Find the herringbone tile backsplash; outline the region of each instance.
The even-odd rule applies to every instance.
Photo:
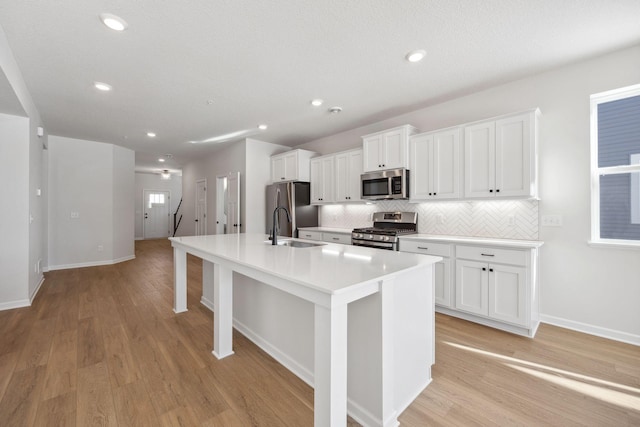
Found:
[[[511,239],[538,240],[538,200],[501,200],[499,201],[467,201],[445,202],[411,203],[404,201],[382,201],[371,204],[343,205],[329,205],[320,207],[320,225],[326,227],[354,228],[372,226],[371,216],[374,211],[406,211],[418,213],[418,233],[430,234],[501,238]]]

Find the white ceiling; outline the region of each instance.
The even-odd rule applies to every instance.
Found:
[[[0,23],[49,134],[113,143],[135,149],[137,167],[159,169],[158,155],[170,153],[175,156],[169,167],[176,167],[224,145],[189,143],[239,131],[264,141],[293,146],[495,85],[624,47],[640,43],[640,0],[145,0],[18,0],[1,0]],[[105,27],[98,18],[101,12],[114,13],[128,22],[129,28],[120,34]],[[7,82],[0,72],[0,111],[9,112],[16,109],[15,96],[5,96]],[[424,61],[412,65],[403,59],[408,50],[423,48],[429,54]],[[112,84],[114,91],[101,94],[91,86],[95,80]],[[308,102],[315,97],[325,99],[323,107],[313,109]],[[343,107],[343,113],[332,116],[326,109],[335,105]],[[261,122],[270,126],[265,132],[255,129]],[[147,130],[158,133],[154,140],[146,136]]]

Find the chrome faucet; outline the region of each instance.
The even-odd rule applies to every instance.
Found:
[[[277,245],[277,239],[278,227],[277,214],[280,209],[284,210],[287,216],[288,223],[289,222],[291,222],[291,218],[289,212],[285,207],[279,206],[274,209],[273,216],[273,223],[271,241],[272,239],[272,245]]]

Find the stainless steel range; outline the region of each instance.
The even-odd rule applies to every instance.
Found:
[[[352,245],[372,247],[390,250],[398,250],[398,237],[402,235],[413,234],[417,233],[417,213],[413,212],[377,212],[373,214],[373,227],[367,228],[357,228],[352,231]]]

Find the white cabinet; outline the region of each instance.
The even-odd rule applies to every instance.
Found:
[[[501,240],[469,238],[465,237],[406,236],[400,238],[399,251],[441,256],[443,260],[435,265],[434,289],[436,304],[436,311],[521,335],[533,337],[539,324],[538,248],[542,243],[516,241],[512,243]]]
[[[361,201],[360,190],[361,175],[363,171],[363,149],[358,149],[335,154],[335,200],[338,202],[348,202]]]
[[[408,145],[409,137],[417,133],[417,129],[409,125],[405,125],[399,127],[363,136],[363,168],[364,172],[398,168],[408,168]]]
[[[351,245],[351,234],[327,232],[322,232],[322,240],[326,242],[332,243],[347,244]]]
[[[299,230],[298,237],[302,239],[312,240],[316,240],[321,241],[322,239],[322,232],[313,230],[314,231],[304,230]]]
[[[334,202],[334,161],[335,157],[331,155],[311,159],[311,203],[314,204],[330,203]]]
[[[310,178],[310,158],[317,153],[298,149],[271,156],[271,172],[272,182],[301,181],[309,182]]]
[[[434,280],[435,301],[436,305],[447,307],[452,307],[452,294],[451,290],[452,286],[452,261],[450,257],[453,251],[452,246],[449,244],[400,239],[399,246],[399,251],[425,254],[443,257],[443,260],[435,264],[435,282]]]
[[[460,139],[461,131],[459,127],[435,132],[424,133],[416,135],[410,137],[410,199],[415,200],[455,199],[460,197]]]
[[[469,125],[464,128],[464,196],[470,198],[521,197],[537,197],[537,158],[536,153],[537,125],[538,109],[529,112]]]
[[[531,299],[528,294],[529,284],[527,270],[527,255],[526,251],[480,247],[456,246],[456,297],[455,309],[487,317],[488,318],[525,327],[529,325],[527,302]]]

